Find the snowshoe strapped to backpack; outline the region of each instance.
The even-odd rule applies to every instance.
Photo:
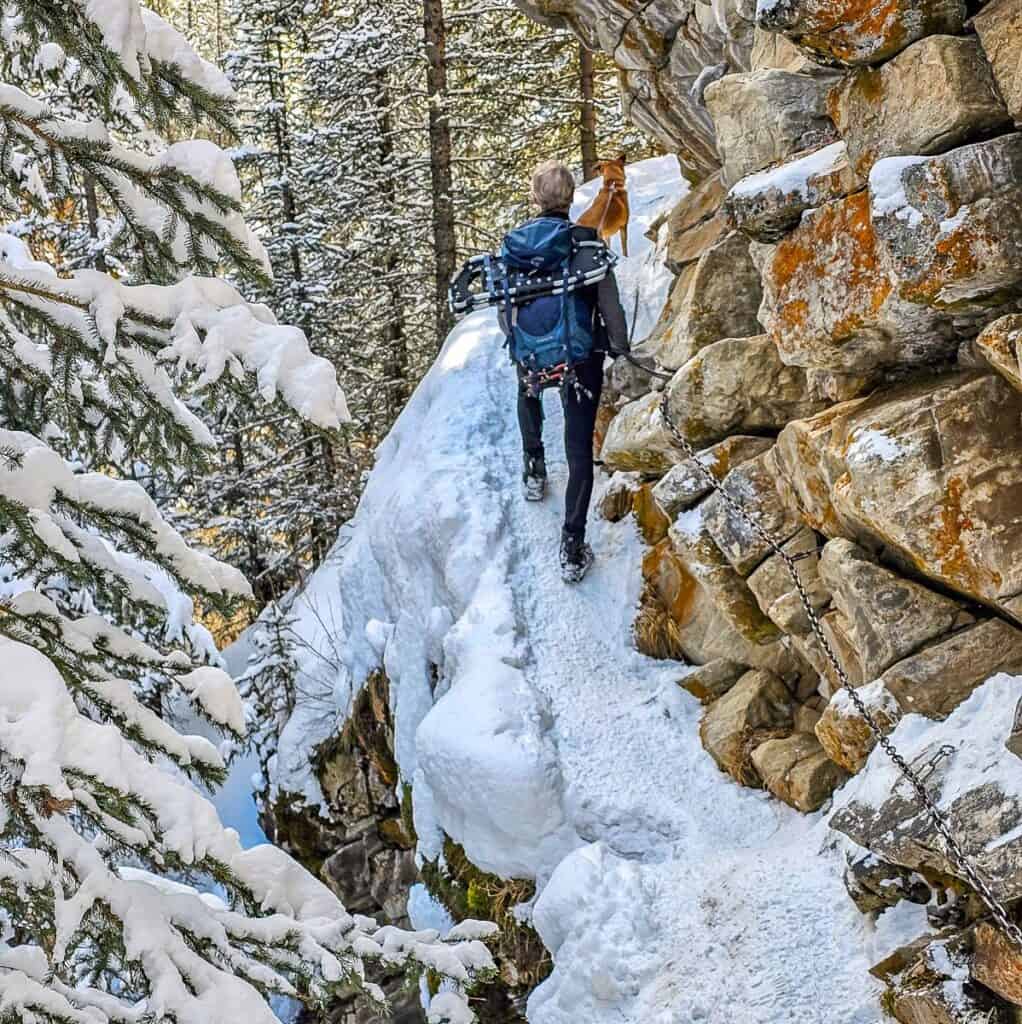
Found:
[[[528,371],[531,390],[563,385],[574,376],[570,369],[587,358],[593,349],[593,307],[582,292],[607,276],[618,259],[601,241],[577,241],[572,223],[559,218],[540,216],[506,235],[499,256],[484,255],[471,259],[453,279],[450,291],[451,310],[459,317],[480,308],[499,304],[507,315],[511,358]]]

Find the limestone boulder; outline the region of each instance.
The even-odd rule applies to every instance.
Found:
[[[974,932],[974,952],[971,968],[973,977],[989,989],[1016,1006],[1022,1006],[1022,954],[1002,932],[987,922],[981,922]]]
[[[807,668],[803,661],[785,645],[767,621],[757,617],[758,609],[746,606],[750,598],[742,592],[740,577],[711,572],[709,566],[679,556],[669,538],[648,551],[644,558],[642,568],[645,588],[634,628],[635,641],[639,650],[653,657],[683,660],[692,665],[705,666],[722,661],[771,670],[796,690]],[[699,579],[689,567],[702,574]]]
[[[942,811],[966,855],[985,878],[997,900],[1010,901],[1022,897],[1022,800],[1019,796],[1017,759],[1002,746],[1011,725],[1011,710],[1022,692],[1022,680],[1001,674],[989,681],[948,718],[924,730],[917,728],[918,719],[906,719],[894,732],[890,739],[915,772],[924,779],[928,793]],[[830,818],[830,826],[887,861],[914,870],[963,879],[962,870],[935,839],[931,820],[915,791],[885,759],[873,759],[867,772],[852,783],[848,802]]]
[[[659,68],[639,69],[623,67],[619,69],[618,78],[624,116],[643,132],[677,155],[684,175],[690,182],[697,183],[718,172],[720,163],[715,144],[712,122],[703,106],[692,100],[689,93],[699,74],[682,72],[675,76],[671,71],[671,64]]]
[[[753,11],[746,0],[718,0],[713,4],[680,4],[673,0],[654,0],[640,4],[623,3],[618,0],[516,0],[516,4],[528,15],[545,24],[570,29],[590,46],[610,54],[618,66],[623,109],[627,118],[677,154],[690,181],[702,180],[719,169],[712,124],[693,87],[704,68],[726,62],[733,69],[747,69],[754,39]]]
[[[863,768],[878,740],[845,691],[840,691],[832,697],[815,728],[816,735],[830,758],[851,774],[856,774]],[[883,734],[888,735],[900,721],[902,714],[899,704],[879,680],[858,688],[857,692]]]
[[[860,375],[884,366],[931,363],[954,356],[958,344],[949,325],[935,311],[903,297],[897,291],[874,225],[868,193],[860,192],[806,212],[795,230],[781,240],[763,267],[764,300],[759,317],[786,364]]]
[[[1001,672],[1016,674],[1022,671],[1019,642],[1022,636],[1019,630],[998,619],[990,619],[963,629],[890,667],[878,680],[857,691],[886,736],[906,713],[916,713],[935,720],[944,719],[991,677]],[[866,723],[845,693],[839,693],[830,701],[815,731],[831,757],[853,774],[861,770],[877,741]]]
[[[797,706],[794,715],[794,730],[798,733],[804,733],[815,734],[815,728],[822,716],[822,712],[815,708],[805,704]]]
[[[723,482],[724,493],[752,516],[771,538],[782,544],[791,539],[803,526],[795,506],[783,498],[776,485],[771,465],[767,460],[767,452],[731,470]],[[716,545],[740,575],[747,576],[771,553],[771,548],[756,529],[718,493],[713,493],[702,506],[704,526]]]
[[[671,301],[674,319],[656,352],[656,359],[665,369],[678,369],[705,346],[725,338],[758,334],[760,330],[757,316],[762,296],[759,273],[750,256],[748,237],[734,231],[714,244],[695,262],[684,267],[675,285]]]
[[[657,392],[652,392],[623,406],[609,425],[601,451],[602,460],[609,469],[617,471],[639,472],[651,475],[661,475],[684,457],[684,452],[676,447],[664,422],[659,408],[661,395]]]
[[[890,985],[883,1001],[899,1024],[1007,1024],[1010,1019],[1008,1012],[990,993],[968,983],[972,961],[967,934],[947,934],[935,939],[919,940],[886,959],[885,963],[893,963],[894,967],[884,972]]]
[[[862,685],[878,677],[891,665],[917,650],[926,642],[951,631],[962,613],[962,605],[874,563],[863,549],[844,539],[834,539],[825,546],[819,564],[819,577],[832,596],[835,611],[825,617],[823,624],[829,640],[843,658],[843,666],[853,685]]]
[[[767,335],[748,338],[721,340],[702,349],[677,372],[668,387],[669,412],[682,434],[697,446],[709,445],[733,433],[754,433],[780,430],[789,420],[811,416],[825,407],[826,401],[810,395],[804,370],[783,363],[775,345]]]
[[[766,30],[783,33],[814,57],[826,63],[854,66],[879,64],[889,59],[916,40],[935,34],[956,34],[962,30],[966,16],[966,5],[958,0],[881,0],[877,4],[866,5],[856,0],[776,0],[758,5],[757,25]]]
[[[792,425],[781,434],[774,452],[780,478],[790,487],[808,522],[826,535],[859,539],[886,548],[916,571],[960,593],[1011,613],[1012,599],[1022,592],[1022,467],[1017,456],[1022,444],[1022,396],[996,374],[959,373],[918,381],[833,408],[814,421]]]
[[[817,810],[830,798],[836,788],[844,782],[847,776],[841,768],[829,759],[815,736],[804,732],[797,732],[789,737],[769,740],[756,748],[752,755],[753,766],[770,793],[784,802],[805,813]]]
[[[775,468],[775,478],[797,506],[804,521],[813,529],[830,537],[852,535],[852,527],[842,520],[831,499],[834,485],[845,472],[841,449],[834,441],[846,421],[863,402],[860,398],[830,408],[812,417],[792,420],[780,433],[770,456]]]
[[[842,403],[866,394],[875,389],[882,381],[884,375],[880,373],[846,374],[817,369],[808,369],[807,380],[811,394],[815,397],[820,397],[831,403]]]
[[[896,699],[903,713],[916,713],[932,719],[942,719],[950,714],[988,679],[1000,672],[1022,674],[1022,631],[1002,620],[994,618],[970,626],[894,665],[882,675],[882,684]]]
[[[896,905],[903,900],[924,905],[931,900],[931,890],[922,880],[904,868],[884,862],[869,851],[853,848],[846,853],[846,865],[843,878],[846,889],[858,909],[865,914],[875,913]]]
[[[719,174],[714,174],[687,193],[672,210],[667,221],[667,244],[665,260],[669,268],[675,273],[679,273],[685,265],[698,259],[728,233],[727,221],[721,210],[725,190]]]
[[[794,153],[836,140],[835,129],[828,113],[826,101],[830,82],[825,78],[773,69],[726,76],[708,87],[705,94],[705,104],[712,118],[717,138],[717,147],[723,162],[722,180],[728,188],[746,176],[788,158]]]
[[[646,544],[652,546],[666,538],[671,521],[665,514],[655,500],[652,493],[653,485],[649,483],[645,483],[635,491],[632,500],[632,514],[641,535]]]
[[[757,26],[755,30],[753,47],[750,57],[750,70],[755,71],[777,69],[793,73],[812,73],[820,68],[805,53],[785,36],[769,31]]]
[[[793,721],[793,708],[790,693],[780,679],[767,671],[749,672],[735,684],[730,691],[710,706],[704,715],[700,725],[700,737],[703,745],[721,769],[742,785],[758,788],[763,783],[752,761],[753,751],[768,739],[781,737],[790,733]]]
[[[756,241],[767,244],[776,242],[796,227],[805,211],[846,196],[864,187],[866,181],[850,166],[844,141],[839,141],[795,158],[779,166],[747,176],[735,184],[728,193],[724,205],[730,224]]]
[[[975,347],[982,357],[1016,389],[1022,392],[1022,315],[1010,315],[999,319],[984,329],[975,342]]]
[[[852,414],[843,432],[845,474],[834,484],[834,500],[840,515],[862,532],[888,545],[919,571],[957,591],[995,606],[1022,592],[1022,470],[1017,456],[1022,440],[1022,396],[996,375],[961,374],[913,384],[870,400]]]
[[[772,555],[748,577],[748,584],[764,613],[785,633],[800,635],[808,634],[812,626],[786,564],[779,555]],[[786,553],[798,559],[796,569],[809,598],[811,607],[818,613],[830,602],[830,592],[819,576],[818,535],[810,529],[803,527],[782,546]]]
[[[413,851],[394,849],[386,844],[375,831],[367,831],[338,849],[324,862],[322,872],[324,879],[353,912],[371,913],[378,907],[382,908],[389,918],[401,920],[406,914],[407,888],[418,880]]]
[[[896,156],[940,153],[1010,126],[1010,118],[978,39],[944,35],[928,37],[912,45],[880,68],[863,69],[847,77],[830,95],[828,107],[837,129],[847,144],[849,160],[857,172],[865,176],[879,159]]]
[[[986,55],[992,67],[999,89],[1016,124],[1022,127],[1022,3],[1018,0],[994,0],[982,8],[972,21]]]
[[[635,495],[643,485],[643,476],[638,473],[617,472],[610,478],[599,499],[598,507],[602,518],[610,522],[618,522],[626,518],[632,510]]]
[[[699,452],[697,460],[688,459],[673,466],[653,487],[653,496],[665,514],[672,519],[700,501],[710,493],[712,488],[706,477],[705,471],[709,471],[717,481],[723,480],[733,469],[749,460],[770,450],[772,443],[771,439],[754,436],[734,435]]]
[[[604,437],[618,406],[645,396],[651,389],[651,377],[648,370],[656,370],[655,353],[659,344],[652,337],[633,347],[631,354],[638,365],[630,360],[616,358],[610,365],[606,372],[601,413],[605,410],[611,413],[604,428]]]
[[[688,572],[706,593],[712,596],[713,603],[731,627],[749,643],[760,646],[773,644],[779,638],[779,631],[761,611],[745,581],[721,552],[712,538],[705,520],[704,504],[678,517],[669,530],[670,542]]]
[[[872,222],[887,265],[896,283],[897,295],[903,300],[924,307],[991,318],[1007,299],[1022,291],[1022,134],[1014,133],[926,158],[894,158],[877,162],[870,175]]]
[[[711,703],[728,692],[748,670],[749,667],[722,657],[695,669],[680,680],[680,686],[705,705]]]

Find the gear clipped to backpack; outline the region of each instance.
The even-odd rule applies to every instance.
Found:
[[[523,368],[526,387],[533,396],[550,387],[581,389],[574,368],[591,356],[595,341],[595,306],[582,293],[605,278],[616,264],[617,258],[602,241],[578,241],[574,236],[575,227],[569,222],[555,217],[537,217],[505,236],[499,256],[485,255],[472,258],[453,279],[449,293],[450,308],[457,319],[483,307],[498,306],[505,312],[509,332],[508,343],[512,360]]]

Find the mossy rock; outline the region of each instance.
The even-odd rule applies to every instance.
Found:
[[[443,862],[427,862],[421,869],[422,878],[428,890],[458,922],[469,919],[494,921],[500,930],[491,944],[499,974],[498,978],[482,982],[473,992],[473,1005],[480,1020],[492,1024],[525,1020],[519,1008],[526,996],[550,974],[553,965],[549,954],[534,929],[519,922],[513,913],[517,904],[529,902],[535,895],[535,884],[530,880],[506,879],[483,871],[471,862],[460,845],[447,837],[444,844]]]

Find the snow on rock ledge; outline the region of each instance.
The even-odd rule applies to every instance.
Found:
[[[912,767],[925,778],[927,789],[947,816],[952,830],[968,856],[983,874],[998,899],[1011,901],[1022,895],[1022,775],[1017,757],[1004,747],[1012,728],[1012,710],[1022,696],[1022,677],[1001,674],[986,682],[942,724],[914,714],[904,717],[890,738]],[[933,835],[932,824],[910,788],[881,749],[873,751],[864,771],[847,786],[831,825],[883,859],[914,870],[928,870],[961,878],[961,870],[947,858]]]

